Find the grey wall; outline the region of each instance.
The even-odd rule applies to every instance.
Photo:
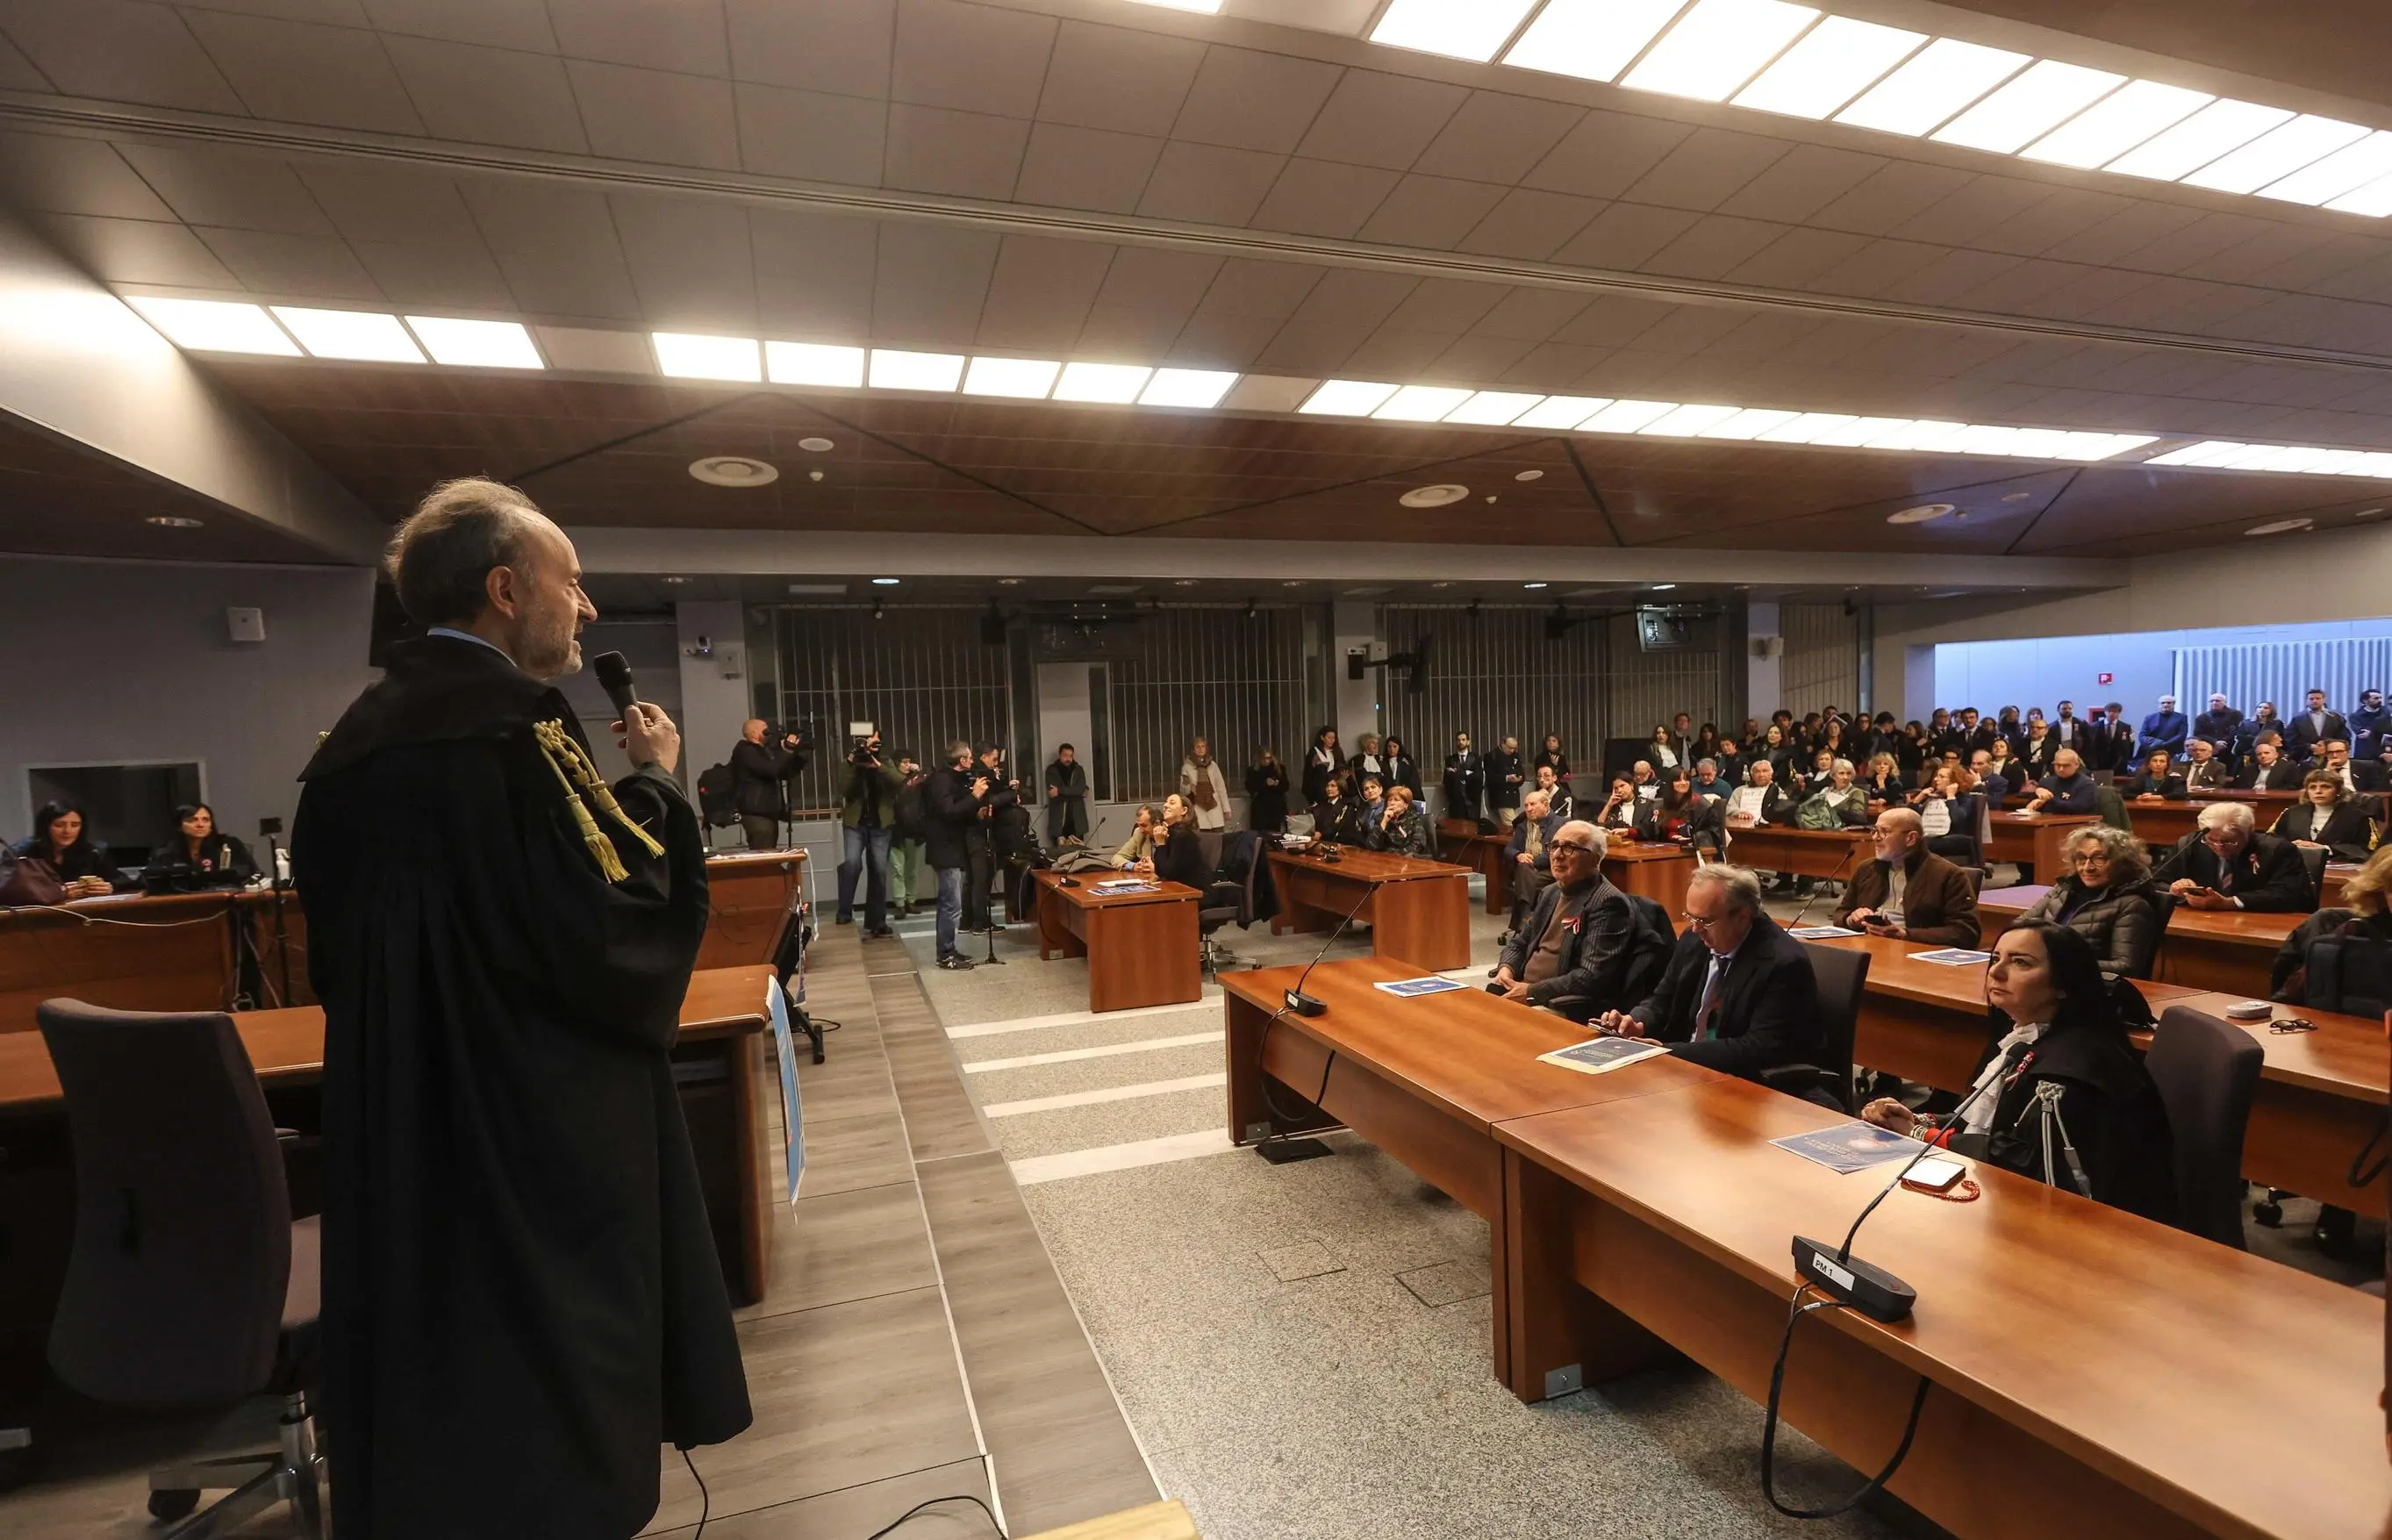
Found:
[[[600,774],[610,781],[628,775],[631,767],[608,729],[615,712],[588,661],[603,652],[622,651],[631,671],[640,698],[661,707],[684,731],[682,687],[674,624],[670,617],[610,620],[604,618],[585,630],[580,637],[584,667],[557,684],[578,717],[594,751]],[[710,759],[690,767],[690,750],[685,743],[680,773],[683,784],[690,787]]]
[[[250,840],[262,815],[289,817],[296,803],[296,777],[321,734],[374,675],[367,662],[373,578],[368,569],[200,566],[0,558],[0,833],[12,840],[30,832],[25,766],[39,763],[197,760],[203,765],[205,792],[228,830]],[[227,607],[257,607],[265,611],[266,641],[238,646],[227,639]]]

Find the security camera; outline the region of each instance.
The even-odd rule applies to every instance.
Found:
[[[686,649],[686,656],[702,659],[713,657],[713,648],[709,636],[701,633],[696,639],[695,645]]]

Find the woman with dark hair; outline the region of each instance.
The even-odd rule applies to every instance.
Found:
[[[1323,801],[1323,790],[1327,782],[1343,775],[1345,766],[1339,750],[1338,734],[1333,726],[1323,725],[1317,730],[1312,745],[1305,759],[1302,780],[1302,792],[1306,804],[1316,804]]]
[[[2270,831],[2305,847],[2324,849],[2332,860],[2355,863],[2366,861],[2379,842],[2381,831],[2368,816],[2364,803],[2355,797],[2332,770],[2310,771],[2302,784],[2302,802],[2282,812]]]
[[[1417,763],[1409,753],[1402,741],[1397,735],[1389,734],[1384,737],[1381,754],[1383,768],[1383,785],[1389,789],[1400,785],[1407,789],[1415,800],[1421,799],[1423,790]]]
[[[1245,789],[1249,797],[1248,828],[1258,832],[1275,834],[1285,832],[1288,816],[1286,771],[1277,759],[1275,748],[1264,747],[1245,776]]]
[[[141,883],[146,892],[188,891],[244,884],[258,875],[258,869],[241,841],[217,830],[212,809],[204,803],[176,807],[179,836],[154,854],[145,868]]]
[[[1920,1116],[1892,1098],[1879,1098],[1862,1109],[1863,1119],[1896,1132],[1926,1137],[1944,1132],[1956,1152],[2057,1186],[2078,1186],[2077,1167],[2093,1199],[2166,1224],[2178,1221],[2173,1142],[2164,1107],[2118,1015],[2092,946],[2072,929],[2045,920],[2021,920],[1998,938],[1986,975],[1990,1038],[1972,1076],[1970,1090],[1982,1090],[1956,1127]],[[2048,1116],[2043,1103],[2047,1085],[2056,1099]],[[2013,1065],[2005,1057],[2021,1047],[2025,1054]]]
[[[1718,760],[1721,750],[1721,737],[1715,723],[1704,722],[1698,728],[1686,752],[1686,760],[1689,765],[1706,758]]]
[[[1359,844],[1364,842],[1367,834],[1366,816],[1359,797],[1347,795],[1347,786],[1344,776],[1332,776],[1324,782],[1321,798],[1312,804],[1311,811],[1314,823],[1314,843]]]
[[[1554,768],[1556,782],[1566,790],[1569,789],[1571,771],[1560,734],[1548,733],[1544,737],[1542,747],[1532,762],[1529,770],[1532,784],[1536,768],[1548,765]]]
[[[1657,724],[1643,754],[1653,765],[1657,771],[1665,774],[1679,767],[1683,762],[1682,754],[1670,728],[1665,724]]]
[[[12,847],[20,862],[44,862],[72,899],[104,894],[116,890],[113,868],[103,844],[85,836],[85,817],[79,805],[56,801],[44,804],[35,815],[33,834]]]
[[[1708,848],[1716,857],[1723,850],[1723,803],[1695,792],[1690,773],[1683,766],[1670,774],[1659,796],[1638,803],[1634,827],[1638,840],[1648,842],[1685,841],[1691,845]]]
[[[1636,796],[1634,783],[1627,775],[1616,775],[1611,779],[1608,796],[1600,808],[1583,816],[1607,831],[1635,831],[1644,801]]]

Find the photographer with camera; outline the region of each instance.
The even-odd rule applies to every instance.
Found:
[[[810,763],[799,734],[784,730],[776,743],[767,743],[767,723],[752,718],[743,724],[742,738],[734,747],[728,761],[734,779],[734,803],[749,849],[775,848],[780,842],[781,825],[787,812],[786,782],[803,771]]]
[[[977,784],[985,783],[975,824],[967,840],[970,876],[965,901],[965,929],[976,933],[991,929],[990,907],[1003,858],[994,820],[999,813],[1020,803],[1020,781],[1008,777],[1004,764],[1005,750],[995,743],[984,742],[978,745],[971,775]]]
[[[887,925],[890,849],[895,821],[895,802],[904,784],[897,770],[883,763],[881,736],[875,729],[852,748],[840,776],[842,858],[838,870],[838,924],[852,922],[856,885],[868,862],[864,936],[892,936]]]
[[[956,952],[956,937],[970,863],[968,844],[979,836],[982,818],[993,816],[994,798],[1013,796],[975,763],[972,743],[958,738],[947,746],[945,765],[930,776],[925,787],[927,854],[938,879],[935,940],[938,968],[952,971],[969,970],[973,962]]]

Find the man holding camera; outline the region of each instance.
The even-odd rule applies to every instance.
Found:
[[[776,848],[787,805],[786,782],[805,769],[808,760],[797,733],[784,732],[776,745],[766,742],[767,723],[752,718],[744,724],[741,741],[734,746],[728,762],[734,777],[734,801],[749,849]]]
[[[976,763],[972,744],[964,739],[948,744],[945,766],[931,776],[926,785],[927,852],[938,882],[935,938],[938,968],[950,971],[969,970],[974,964],[956,951],[956,933],[963,908],[970,856],[967,845],[979,836],[982,821],[1017,795],[983,764]]]
[[[852,749],[840,777],[842,858],[838,870],[838,924],[852,923],[856,885],[868,862],[864,936],[891,936],[886,921],[895,800],[904,784],[896,770],[883,763],[881,737],[875,729]]]

